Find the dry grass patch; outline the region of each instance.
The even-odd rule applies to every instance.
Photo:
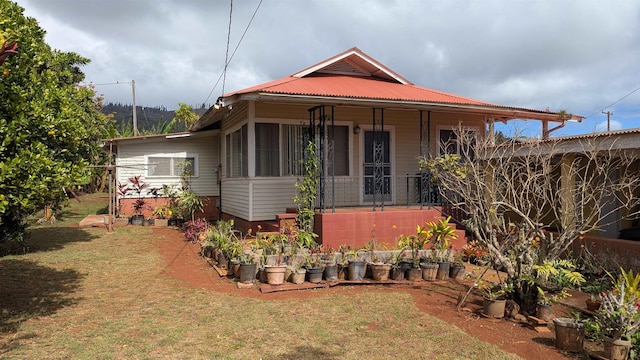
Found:
[[[267,296],[257,299],[234,294],[223,294],[180,286],[174,280],[161,276],[166,265],[153,246],[153,241],[183,241],[179,239],[154,239],[151,229],[142,227],[118,229],[117,234],[107,235],[103,229],[80,229],[71,233],[62,226],[40,228],[31,241],[40,243],[41,251],[21,256],[11,256],[0,259],[3,282],[0,292],[2,315],[0,319],[0,356],[8,358],[33,358],[119,359],[127,358],[172,359],[357,359],[366,358],[387,359],[427,359],[514,358],[496,347],[482,342],[417,309],[408,294],[401,292],[351,291],[347,286],[328,294],[302,299],[272,300]],[[60,235],[71,236],[65,239],[55,238]]]

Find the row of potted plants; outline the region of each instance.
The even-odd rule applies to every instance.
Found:
[[[150,188],[148,183],[144,182],[141,175],[129,177],[127,184],[118,184],[118,195],[120,199],[131,197],[136,199],[133,205],[134,214],[129,217],[128,222],[132,225],[145,225],[166,226],[173,222],[174,225],[179,225],[186,219],[190,219],[194,222],[194,216],[195,212],[203,210],[204,204],[203,199],[190,189],[188,183],[183,184],[180,188],[174,185],[167,185],[165,184],[160,187]],[[149,195],[153,197],[157,205],[158,198],[166,198],[168,202],[151,207]],[[117,216],[120,217],[124,214],[122,202],[118,203]],[[153,218],[145,219],[144,212],[151,209]]]
[[[266,233],[258,231],[255,236],[250,232],[246,236],[233,229],[233,221],[220,221],[217,225],[207,229],[206,240],[201,242],[203,255],[213,258],[221,268],[231,268],[236,275],[240,274],[239,270],[242,265],[253,265],[255,276],[245,281],[250,282],[258,278],[262,271],[266,273],[281,272],[287,275],[283,280],[299,281],[297,274],[307,273],[307,281],[316,282],[324,280],[331,281],[342,279],[361,281],[367,273],[374,280],[379,281],[408,279],[412,281],[445,279],[451,276],[459,279],[464,275],[465,269],[460,257],[455,257],[448,241],[456,237],[455,231],[448,223],[450,219],[446,218],[417,227],[415,235],[400,236],[397,243],[398,249],[392,251],[376,249],[375,228],[372,232],[372,238],[365,248],[360,249],[342,245],[339,249],[320,248],[315,241],[316,234],[297,229],[293,224],[287,224],[279,233]],[[425,249],[425,245],[433,240],[432,249]],[[205,231],[201,227],[196,231]],[[187,229],[186,233],[194,232]]]

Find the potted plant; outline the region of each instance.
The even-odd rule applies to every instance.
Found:
[[[155,216],[155,226],[168,226],[168,219],[172,216],[172,212],[168,204],[164,204],[154,208],[153,213],[154,218]]]
[[[538,293],[538,299],[536,311],[536,317],[546,322],[551,321],[553,317],[552,313],[554,304],[557,304],[563,299],[571,295],[563,288],[559,293],[554,293],[550,294],[545,291],[540,287],[537,287]]]
[[[440,219],[435,222],[429,222],[425,225],[427,229],[422,228],[418,228],[419,237],[422,232],[427,236],[431,237],[433,241],[433,247],[432,251],[435,251],[438,268],[436,278],[440,280],[445,279],[449,277],[451,250],[450,240],[458,238],[454,228],[448,224],[452,218],[450,217]]]
[[[364,280],[364,275],[366,271],[366,265],[364,261],[359,258],[359,249],[354,247],[349,250],[346,255],[349,260],[348,265],[348,274],[349,280],[360,281]]]
[[[305,254],[305,265],[307,277],[307,280],[312,283],[319,283],[322,281],[324,269],[319,253],[313,248],[310,248],[308,254]]]
[[[582,292],[590,296],[585,300],[585,304],[588,311],[594,312],[598,310],[601,306],[601,302],[599,296],[603,292],[609,290],[609,287],[607,283],[598,280],[597,282],[594,282],[580,288]]]
[[[335,249],[329,246],[324,246],[322,252],[322,260],[324,264],[324,276],[326,281],[332,282],[338,280],[338,266],[336,260],[336,253]]]
[[[372,230],[372,238],[369,243],[370,257],[370,261],[369,265],[371,269],[371,276],[373,280],[378,281],[387,281],[389,278],[389,274],[391,269],[391,265],[383,262],[379,260],[376,254],[375,250],[376,246],[375,235],[375,224],[374,226],[374,230]]]
[[[606,292],[600,293],[601,306],[596,315],[596,321],[600,328],[603,334],[604,352],[606,357],[610,359],[627,359],[631,345],[631,339],[636,333],[640,327],[640,298],[633,289],[633,284],[628,282],[626,275],[629,274],[624,272],[619,276],[614,290]],[[638,274],[632,278],[632,280],[640,279]]]
[[[144,211],[147,207],[147,202],[142,193],[147,187],[148,189],[148,184],[144,183],[141,178],[143,176],[139,175],[138,176],[134,176],[128,179],[131,184],[130,190],[137,195],[137,198],[133,205],[133,207],[135,214],[131,216],[130,221],[132,225],[137,225],[139,226],[143,224],[145,218],[143,214]]]
[[[248,284],[252,283],[256,278],[257,270],[257,266],[254,252],[247,251],[242,253],[239,257],[239,262],[238,277],[240,283]]]
[[[421,264],[420,259],[420,251],[429,240],[429,236],[424,236],[412,235],[401,235],[398,239],[398,246],[402,249],[406,249],[411,251],[412,259],[412,267],[406,271],[407,279],[411,281],[419,281],[425,277],[425,271],[430,271],[432,266],[425,264]],[[422,231],[419,225],[417,229],[418,234]],[[437,270],[437,264],[432,268]],[[435,279],[435,271],[434,275],[433,279]]]
[[[462,254],[463,253],[459,252],[458,253],[454,255],[454,261],[451,265],[449,275],[450,278],[453,279],[457,281],[462,281],[464,277],[466,269],[466,268],[463,261],[462,260]]]
[[[552,305],[571,295],[563,289],[566,286],[579,286],[585,282],[584,277],[578,272],[574,271],[575,267],[572,261],[561,259],[553,261],[545,261],[541,264],[533,265],[535,283],[538,291],[537,304],[536,313],[537,317],[545,321],[550,321],[552,318]]]
[[[483,292],[483,314],[488,317],[499,318],[503,318],[505,310],[506,298],[512,291],[512,286],[505,283],[498,283],[500,284],[495,284],[484,287]]]
[[[406,271],[413,266],[410,261],[405,261],[407,256],[405,250],[406,249],[401,249],[394,252],[390,259],[391,265],[391,279],[397,281],[404,280]]]

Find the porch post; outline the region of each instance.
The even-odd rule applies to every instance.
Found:
[[[575,171],[572,171],[573,164],[576,160],[575,155],[564,155],[561,160],[560,201],[561,210],[560,213],[561,219],[559,219],[562,227],[565,228],[571,226],[575,226],[576,220],[576,208],[575,197],[576,195],[575,190],[576,176]]]
[[[376,211],[377,201],[377,195],[379,194],[381,198],[381,210],[384,211],[384,193],[385,185],[384,162],[384,109],[380,108],[380,122],[376,118],[376,108],[373,108],[372,116],[373,132],[373,178],[373,211]]]
[[[334,113],[334,106],[331,106],[331,150],[332,148],[331,156],[332,154],[331,161],[331,175],[332,179],[331,184],[331,189],[332,213],[335,213],[335,136]]]
[[[419,113],[420,129],[419,137],[420,145],[420,157],[430,157],[430,129],[431,111],[427,111],[427,116],[425,120],[422,109]],[[430,180],[430,174],[421,168],[419,182],[420,209],[422,210],[426,199],[428,208],[431,209],[432,205],[431,196],[431,192],[432,188]],[[426,129],[426,140],[425,137],[425,127]]]

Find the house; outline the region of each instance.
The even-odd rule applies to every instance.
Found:
[[[118,164],[130,161],[147,163],[168,151],[184,154],[197,153],[195,163],[199,170],[192,183],[207,187],[201,195],[211,196],[219,207],[215,209],[224,219],[233,218],[238,227],[246,230],[259,224],[266,225],[277,217],[286,218],[286,210],[297,207],[292,200],[296,193],[295,183],[301,177],[305,140],[311,138],[316,141],[320,175],[315,229],[323,243],[333,245],[344,243],[363,245],[374,235],[380,241],[391,245],[397,235],[414,233],[417,225],[441,216],[438,210],[429,206],[430,197],[417,164],[417,157],[428,154],[436,155],[441,151],[439,144],[455,140],[454,128],[462,125],[482,136],[492,132],[495,121],[505,122],[514,119],[540,120],[548,136],[550,123],[557,122],[560,128],[569,119],[562,114],[493,104],[418,86],[357,48],[352,48],[284,78],[225,94],[179,139],[170,138],[118,140]],[[442,151],[457,152],[459,146],[454,141]],[[133,172],[118,170],[120,181]],[[136,153],[137,160],[125,158]],[[180,152],[182,144],[190,146]],[[148,167],[144,176],[150,176]]]

